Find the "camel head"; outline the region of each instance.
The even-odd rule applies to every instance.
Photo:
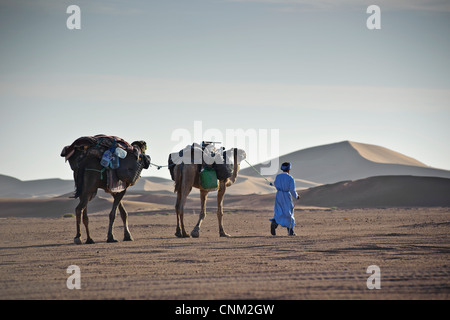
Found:
[[[133,152],[127,152],[125,159],[119,159],[120,166],[117,170],[117,177],[128,185],[134,185],[139,178],[142,170],[144,169],[148,169],[150,164],[150,156],[145,153],[147,146],[145,141],[136,141],[131,144],[133,147]]]
[[[235,148],[231,148],[231,149],[224,151],[225,157],[226,157],[225,161],[229,164],[237,162],[235,163],[239,166],[241,162],[246,159],[246,152],[242,149]]]
[[[247,159],[246,158],[246,152],[242,149],[237,149],[236,154],[236,160],[239,165],[243,160]]]
[[[226,163],[227,166],[232,167],[232,172],[231,176],[227,181],[226,185],[227,187],[233,184],[236,180],[238,173],[241,161],[242,161],[246,158],[246,154],[244,150],[236,148],[234,148],[224,151],[224,156]]]

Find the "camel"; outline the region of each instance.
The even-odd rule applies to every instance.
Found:
[[[150,162],[150,157],[145,154],[146,146],[145,141],[134,141],[128,148],[126,156],[119,160],[120,167],[114,170],[107,169],[101,165],[97,154],[99,149],[94,147],[88,148],[72,148],[70,154],[65,150],[70,147],[65,147],[60,155],[66,157],[69,161],[71,167],[74,172],[74,177],[76,188],[76,192],[74,198],[79,198],[79,203],[75,209],[76,215],[76,235],[74,239],[75,244],[81,244],[81,218],[86,230],[86,244],[91,244],[95,243],[90,234],[89,229],[89,221],[87,211],[88,202],[96,196],[98,189],[102,189],[113,196],[114,200],[112,209],[109,215],[109,225],[107,237],[107,242],[117,242],[113,234],[113,226],[116,214],[117,208],[119,208],[124,227],[124,241],[134,241],[128,227],[128,214],[121,201],[125,194],[128,187],[134,185],[139,178],[143,168],[148,169]],[[115,188],[111,188],[111,184],[108,180],[116,181]],[[100,149],[101,154],[106,149]]]
[[[201,185],[200,178],[200,168],[201,164],[183,162],[179,164],[174,164],[169,156],[169,169],[173,170],[173,178],[175,182],[175,191],[177,194],[177,199],[175,207],[177,218],[176,236],[182,238],[191,236],[197,239],[200,235],[200,228],[206,214],[206,202],[208,193],[215,190],[204,189]],[[218,180],[217,199],[217,215],[219,227],[219,235],[222,237],[231,237],[224,231],[223,224],[223,201],[227,187],[231,186],[236,180],[239,170],[240,162],[246,158],[246,154],[244,150],[234,148],[229,150],[225,151],[226,154],[233,155],[232,173],[230,177],[222,180]],[[199,215],[199,219],[196,225],[189,235],[185,229],[183,217],[184,215],[184,206],[187,198],[193,187],[200,189],[201,210]]]

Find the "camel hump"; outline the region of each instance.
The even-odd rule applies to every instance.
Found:
[[[169,155],[169,165],[178,165],[182,163],[187,164],[197,164],[208,165],[228,163],[227,162],[225,158],[225,153],[222,149],[216,150],[212,145],[208,145],[203,146],[196,143],[191,144],[182,149],[178,152],[174,152]],[[228,160],[229,164],[231,160]]]

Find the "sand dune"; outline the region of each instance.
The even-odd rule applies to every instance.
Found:
[[[227,190],[227,194],[263,194],[272,193],[276,190],[263,178],[261,177],[251,177],[238,175],[238,177],[234,185]],[[173,193],[174,189],[174,182],[171,180],[161,178],[151,177],[143,177],[129,191],[151,191],[156,192],[165,191]],[[194,188],[191,192],[193,194],[199,194],[198,190]],[[304,185],[311,186],[312,184],[305,183]],[[303,182],[299,182],[300,186]]]
[[[78,200],[70,198],[52,198],[48,199],[0,199],[0,217],[61,217],[67,214],[74,214],[76,205],[78,204]],[[109,201],[103,197],[98,196],[92,200],[89,205],[89,213],[101,213],[111,209],[110,201]]]
[[[0,198],[50,198],[66,194],[70,194],[74,192],[74,180],[50,179],[24,181],[5,175],[0,175]],[[133,189],[139,191],[168,191],[173,192],[173,181],[167,179],[156,177],[143,177],[129,190]]]
[[[391,150],[377,146],[347,141],[300,150],[280,157],[279,163],[287,161],[291,162],[293,166],[290,174],[297,179],[301,179],[320,184],[334,183],[339,181],[354,180],[375,176],[390,175],[403,175],[428,176],[450,178],[450,171],[437,169],[429,167],[416,160]],[[251,176],[258,176],[252,168],[246,168],[240,171],[242,175]],[[262,165],[259,164],[254,167],[260,169]]]
[[[29,181],[24,181],[5,175],[0,175],[0,198],[48,198],[71,192],[74,190],[74,183],[72,180],[52,179],[33,180]]]
[[[156,177],[141,177],[137,182],[130,190],[132,189],[136,191],[164,191],[173,192],[174,190],[174,183],[172,180]]]
[[[310,210],[314,208],[328,208],[332,207],[345,208],[413,207],[450,207],[450,179],[430,177],[398,176],[379,176],[353,181],[347,181],[325,185],[304,190],[298,190],[302,198],[296,202],[296,209]],[[74,212],[78,201],[67,196],[48,199],[0,199],[0,217],[61,217],[65,214]],[[173,214],[176,197],[174,193],[166,191],[155,192],[141,191],[130,191],[124,198],[124,206],[130,214],[158,213]],[[258,212],[272,210],[274,204],[275,194],[226,194],[224,201],[225,210],[237,211],[241,210]],[[98,196],[89,203],[88,211],[90,215],[101,214],[108,214],[112,206],[112,197],[100,190]],[[200,209],[199,194],[192,194],[188,197],[185,207],[186,213],[198,213]],[[208,195],[207,212],[215,213],[217,208],[216,193],[212,192]]]
[[[443,178],[429,177],[399,176],[379,176],[353,181],[346,181],[322,186],[302,191],[300,203],[304,205],[312,205],[330,207],[348,208],[361,207],[365,208],[384,207],[433,207],[437,206],[446,207],[450,206],[450,179]]]
[[[378,163],[395,164],[410,165],[412,166],[429,167],[417,160],[402,154],[386,148],[379,146],[348,141],[349,144],[364,158],[370,161]]]
[[[260,177],[253,177],[243,176],[239,175],[234,185],[226,189],[228,194],[234,194],[238,195],[243,194],[264,194],[276,192],[275,191],[274,187],[269,185],[269,182]]]
[[[343,181],[356,180],[376,176],[383,176],[402,175],[450,178],[450,171],[433,168],[427,166],[419,161],[384,147],[348,141],[336,143],[300,150],[280,157],[279,162],[289,161],[293,163],[292,174],[296,180],[296,188],[300,190]],[[0,175],[0,198],[33,198],[46,199],[66,194],[72,194],[74,190],[74,180],[48,179],[29,181],[23,181],[4,175]],[[251,168],[240,169],[236,183],[226,191],[228,195],[256,195],[272,194],[276,191],[274,187],[269,185],[269,181],[273,182],[275,175],[266,177],[267,181]],[[173,195],[174,184],[172,180],[156,177],[142,177],[134,186],[130,188],[128,192],[166,192]],[[192,197],[197,197],[199,193],[195,187],[192,191]],[[258,164],[255,168],[260,169],[262,165]]]
[[[43,199],[55,197],[62,195],[71,195],[74,191],[74,183],[72,180],[50,179],[27,181],[22,181],[12,177],[0,175],[0,198],[34,198]],[[238,176],[237,180],[233,187],[228,189],[228,194],[253,194],[251,193],[262,194],[271,193],[275,191],[273,187],[269,185],[267,181],[260,177]],[[142,177],[135,185],[129,188],[129,191],[148,192],[157,192],[164,191],[173,193],[174,189],[174,181],[158,177]],[[298,187],[307,187],[315,185],[298,179]],[[192,194],[199,194],[197,189],[193,189]]]

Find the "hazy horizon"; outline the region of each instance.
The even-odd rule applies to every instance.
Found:
[[[100,134],[116,135],[128,141],[146,140],[153,163],[166,165],[168,155],[179,142],[170,138],[177,129],[187,130],[194,136],[194,121],[201,121],[203,131],[214,130],[224,133],[228,130],[279,130],[279,154],[284,155],[302,149],[346,140],[382,146],[439,169],[450,170],[450,147],[447,141],[450,135],[450,60],[450,5],[439,1],[365,1],[347,0],[335,4],[326,0],[245,0],[141,1],[52,1],[9,0],[0,2],[0,54],[1,162],[0,173],[23,180],[54,178],[72,179],[72,170],[60,155],[62,148],[81,136]],[[370,30],[366,27],[367,7],[375,3],[381,7],[381,30]],[[73,3],[81,8],[81,30],[68,30],[66,8]],[[170,178],[168,170],[152,167],[142,175]]]

